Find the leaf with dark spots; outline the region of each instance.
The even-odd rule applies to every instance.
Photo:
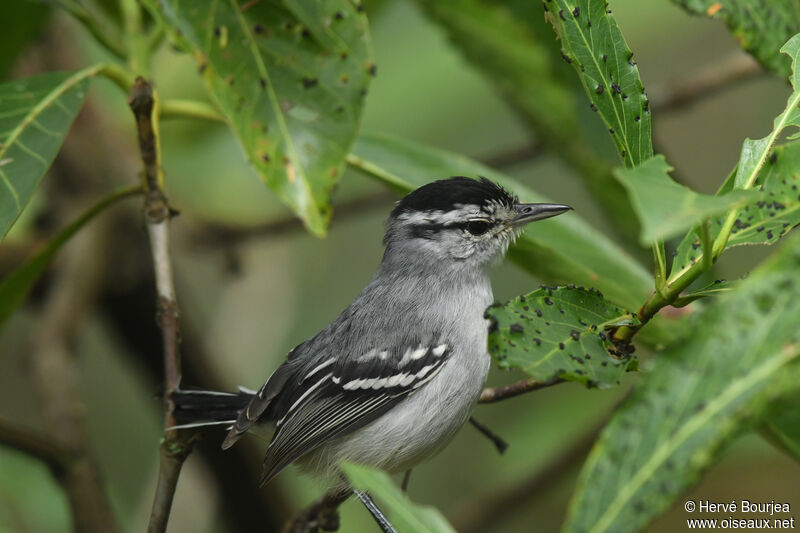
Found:
[[[800,343],[798,338],[797,319],[800,314],[800,286],[796,283],[800,260],[800,235],[796,235],[733,290],[692,316],[684,340],[653,359],[653,366],[644,374],[622,406],[618,407],[584,464],[563,532],[632,533],[645,530],[652,519],[679,502],[707,469],[714,464],[729,443],[775,412],[775,408],[791,401],[796,402],[800,391]],[[798,412],[794,402],[791,411]]]
[[[632,54],[615,20],[603,2],[588,0],[553,0],[545,3],[546,16],[555,29],[565,54],[572,58],[572,63],[588,96],[597,109],[598,113],[609,129],[617,134],[612,136],[626,168],[636,166],[653,156],[650,118],[647,100],[636,64],[630,60]],[[592,21],[591,25],[583,24],[581,19],[584,15]],[[624,99],[615,97],[623,92],[627,95],[635,95]],[[573,13],[572,17],[565,17],[564,12]],[[639,120],[634,120],[634,116],[639,116]]]
[[[141,0],[149,11],[163,26],[176,44],[189,53],[200,63],[207,89],[237,137],[254,169],[270,189],[301,218],[309,230],[319,235],[325,234],[331,214],[331,190],[342,174],[347,156],[355,140],[364,103],[363,92],[371,81],[370,71],[364,65],[374,64],[365,16],[347,0],[287,0],[283,2],[249,2],[246,10],[240,2],[191,2],[176,0]],[[266,126],[257,130],[250,125],[255,122]],[[349,84],[339,83],[342,76],[348,76]]]
[[[763,167],[753,187],[772,197],[770,202],[760,201],[750,205],[746,212],[742,212],[748,215],[745,221],[734,222],[734,228],[725,248],[744,245],[761,244],[773,244],[786,234],[788,230],[800,223],[800,196],[796,196],[795,191],[800,184],[797,170],[800,166],[800,141],[791,141],[786,144],[773,148],[778,156],[774,164]],[[691,265],[691,256],[695,255],[695,262],[701,258],[702,250],[694,250],[692,244],[698,239],[692,231],[684,237],[677,249],[672,265],[671,278],[677,276]],[[712,237],[720,231],[724,219],[721,215],[710,218],[710,229]],[[733,189],[734,171],[719,190],[718,195],[724,195]],[[776,209],[775,202],[780,207]]]
[[[752,0],[726,0],[723,4],[717,0],[672,0],[687,11],[704,18],[710,16],[724,21],[740,46],[755,57],[763,66],[776,73],[786,77],[789,73],[789,64],[778,52],[782,45],[800,29],[800,5],[794,0],[771,0],[756,2]],[[723,9],[708,11],[715,6],[724,6]]]
[[[634,358],[613,345],[600,329],[586,324],[616,324],[622,317],[630,321],[629,315],[621,316],[619,308],[609,305],[596,291],[574,288],[557,287],[553,288],[541,288],[523,297],[531,306],[542,305],[544,311],[530,312],[523,309],[522,297],[515,299],[500,307],[493,307],[486,311],[494,326],[489,337],[489,351],[502,368],[519,368],[535,379],[545,380],[557,377],[598,387],[609,387],[615,384],[626,370],[633,367]],[[552,305],[545,304],[545,300],[550,300]]]
[[[615,176],[627,190],[641,224],[640,242],[644,245],[678,235],[695,226],[708,217],[728,212],[731,208],[743,206],[748,202],[754,202],[762,196],[757,191],[731,191],[717,196],[701,194],[675,182],[668,174],[673,170],[667,163],[663,155],[659,154],[632,169],[620,168],[615,171]]]

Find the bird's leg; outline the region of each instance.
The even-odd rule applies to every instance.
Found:
[[[509,445],[500,437],[494,433],[487,427],[479,422],[474,418],[470,416],[469,422],[482,434],[492,441],[499,453],[503,454]]]
[[[337,531],[340,526],[338,508],[351,494],[350,488],[337,487],[328,491],[324,496],[314,502],[295,516],[292,520],[288,522],[284,528],[283,533],[316,533],[320,530],[325,531]]]
[[[407,492],[408,484],[409,486],[410,477],[412,470],[413,469],[410,469],[405,472],[401,486],[403,493]]]
[[[399,533],[392,525],[388,519],[383,513],[368,493],[356,489],[352,489],[353,492],[367,509],[373,517],[383,533]]]

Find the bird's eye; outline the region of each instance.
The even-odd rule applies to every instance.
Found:
[[[483,220],[472,220],[467,223],[466,228],[469,233],[475,236],[481,235],[485,233],[489,230],[490,226],[490,222]]]

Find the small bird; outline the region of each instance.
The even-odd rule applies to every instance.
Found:
[[[552,217],[571,209],[567,204],[522,203],[502,187],[485,178],[452,177],[423,185],[397,202],[388,218],[384,239],[385,251],[378,271],[356,299],[322,331],[295,347],[258,391],[241,390],[237,394],[182,389],[172,393],[178,427],[217,425],[231,426],[221,448],[227,449],[254,426],[267,426],[273,433],[265,458],[261,483],[267,483],[292,462],[316,475],[339,479],[337,464],[349,461],[401,473],[441,450],[467,420],[480,395],[491,365],[487,347],[488,325],[483,312],[494,301],[486,267],[500,259],[529,222]]]

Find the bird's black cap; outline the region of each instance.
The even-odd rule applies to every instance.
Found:
[[[403,198],[397,203],[391,213],[391,217],[394,218],[405,212],[420,211],[449,211],[459,205],[476,205],[483,206],[495,202],[512,207],[518,202],[516,197],[494,182],[483,177],[477,180],[461,176],[431,182],[420,187]]]

